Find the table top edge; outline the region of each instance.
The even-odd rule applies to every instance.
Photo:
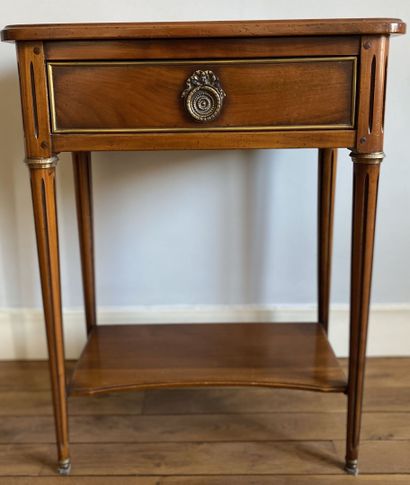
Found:
[[[237,20],[217,21],[183,22],[145,22],[131,23],[127,22],[113,23],[63,23],[41,24],[25,24],[7,25],[1,32],[1,40],[6,41],[41,41],[66,40],[140,39],[204,38],[227,37],[269,37],[292,36],[347,35],[379,35],[402,34],[406,33],[406,25],[401,19],[391,18],[343,18],[341,19],[306,19],[284,20],[253,20],[241,21]]]

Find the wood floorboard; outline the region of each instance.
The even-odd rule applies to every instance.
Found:
[[[82,415],[110,415],[114,414],[135,415],[141,414],[142,410],[143,398],[143,392],[134,392],[132,393],[119,393],[108,395],[104,395],[89,397],[78,397],[69,399],[69,412],[71,416]],[[52,416],[53,412],[50,391],[13,391],[0,391],[0,416]]]
[[[50,383],[48,365],[46,361],[0,361],[0,390],[21,390],[23,387],[28,390],[46,390],[50,389]],[[410,358],[368,358],[366,368],[366,386],[369,387],[377,386],[375,387],[410,387],[410,376],[408,371]],[[67,361],[66,368],[69,375],[73,372],[75,361]],[[347,359],[339,359],[342,367],[346,372],[347,369]]]
[[[378,440],[376,441],[365,441],[361,444],[359,468],[361,473],[403,473],[410,474],[410,441],[388,441]],[[345,449],[345,445],[344,441],[339,441],[335,443],[339,456],[343,456]]]
[[[72,476],[107,475],[175,475],[179,476],[194,475],[286,475],[291,470],[296,475],[343,475],[344,441],[249,442],[205,443],[131,443],[125,444],[109,443],[73,444],[71,448],[74,465],[71,472]],[[0,446],[0,475],[40,475],[49,476],[55,474],[55,447],[51,444],[9,444]],[[363,474],[410,474],[410,443],[401,441],[362,441],[361,448],[360,469]]]
[[[160,391],[147,391],[144,401],[144,414],[217,414],[299,412],[346,412],[346,397],[339,394],[328,394],[300,391],[291,391],[279,389],[243,388],[207,388],[205,389],[187,389]],[[75,397],[69,399],[70,415],[141,415],[142,409],[143,392],[131,392],[129,393],[117,393],[92,397]],[[0,416],[15,415],[25,416],[30,415],[45,416],[52,415],[51,394],[47,391],[32,391],[12,390],[10,391],[0,391]],[[398,388],[393,392],[387,388],[366,388],[364,405],[367,412],[410,412],[410,387],[408,388]]]
[[[345,435],[346,413],[285,413],[261,414],[208,415],[104,416],[105,415],[73,416],[70,420],[70,439],[72,443],[127,443],[150,442],[189,442],[266,441],[343,440]],[[54,443],[54,422],[52,416],[9,416],[7,420],[0,420],[0,443]],[[408,413],[368,413],[363,416],[362,438],[368,440],[410,440],[410,421]]]
[[[48,390],[50,389],[50,380],[48,367],[48,363],[45,361],[4,361],[0,363],[0,390],[20,390],[24,389],[29,391]],[[71,375],[74,367],[74,361],[67,361],[66,366],[68,375]]]
[[[213,475],[284,474],[292,470],[297,470],[299,474],[342,474],[342,459],[338,455],[333,442],[302,442],[278,442],[178,443],[145,443],[113,444],[109,443],[73,444],[71,448],[73,465],[71,475],[77,475]],[[18,475],[50,475],[54,473],[55,467],[54,459],[55,447],[51,444],[11,444],[0,446],[0,474],[7,475],[14,473]]]
[[[346,412],[346,397],[341,394],[326,394],[302,391],[292,391],[281,389],[251,388],[223,388],[201,389],[164,390],[146,391],[143,408],[143,414],[166,414],[243,413],[295,412]],[[366,411],[377,412],[410,412],[410,388],[396,388],[393,392],[390,388],[376,387],[371,388],[365,387],[364,407]]]
[[[354,478],[346,476],[322,475],[312,475],[305,477],[295,475],[279,476],[275,475],[239,476],[207,476],[178,476],[124,477],[103,477],[99,476],[91,477],[22,477],[2,477],[2,485],[60,485],[64,484],[75,485],[350,485],[354,484],[377,485],[409,485],[409,475],[361,475]]]
[[[143,392],[117,393],[92,397],[77,397],[69,398],[70,415],[112,415],[159,414],[217,414],[299,412],[305,413],[328,412],[346,412],[346,397],[340,394],[325,394],[312,392],[277,389],[251,388],[203,388],[199,389],[185,389],[161,391],[147,391],[145,397]],[[49,391],[32,391],[12,390],[10,391],[0,391],[0,416],[17,415],[23,416],[32,415],[43,416],[52,415],[51,395]],[[374,388],[365,389],[365,401],[364,406],[367,412],[410,412],[410,388],[396,388],[393,393],[389,388]]]
[[[410,484],[410,358],[369,359],[367,371],[359,478],[345,476],[343,469],[346,399],[344,395],[262,388],[203,388],[121,393],[96,397],[69,398],[70,425],[73,465],[71,477],[58,477],[55,472],[55,455],[54,434],[47,365],[43,362],[0,362],[0,485],[49,485],[63,483],[79,485],[256,485],[340,485],[358,483],[381,485]]]
[[[388,357],[384,358],[368,358],[366,365],[366,383],[367,387],[373,387],[374,385],[377,387],[410,387],[410,374],[409,369],[410,363],[410,359],[405,357],[400,358],[394,357]],[[345,372],[347,372],[347,359],[340,359],[341,365]]]

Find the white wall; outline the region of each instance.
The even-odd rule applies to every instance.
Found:
[[[252,304],[273,307],[286,305],[292,308],[311,308],[316,298],[316,153],[312,150],[213,152],[114,153],[94,154],[97,285],[99,305],[119,315],[126,307],[186,305],[194,316],[196,307]],[[2,43],[0,47],[0,213],[0,318],[0,335],[7,334],[11,340],[1,339],[0,358],[30,355],[25,345],[19,346],[20,340],[28,337],[19,326],[30,308],[40,308],[41,303],[27,170],[21,162],[24,156],[14,45]],[[20,0],[0,3],[1,24],[48,22],[103,21],[134,21],[341,17],[400,17],[410,22],[410,3],[406,0],[316,1],[296,0],[285,2],[253,0],[195,2],[191,0],[170,1],[106,0],[96,2],[51,0],[45,1]],[[410,67],[409,56],[410,36],[392,38],[389,64],[385,148],[387,157],[382,166],[374,272],[373,301],[382,307],[405,310],[401,317],[400,341],[410,341],[410,322],[402,322],[410,313],[410,163],[408,159],[408,128]],[[64,154],[58,168],[58,188],[64,306],[68,312],[81,306],[82,300],[70,156]],[[351,163],[346,150],[340,150],[337,187],[332,301],[346,308],[349,290]],[[393,334],[392,322],[386,320],[382,335]],[[377,354],[393,351],[376,341]],[[81,340],[84,334],[71,330],[71,339]],[[37,338],[39,329],[30,334],[29,340]]]

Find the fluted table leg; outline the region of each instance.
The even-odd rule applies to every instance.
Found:
[[[57,157],[41,159],[27,159],[26,161],[30,169],[32,195],[40,274],[48,346],[49,362],[57,444],[59,473],[68,474],[70,470],[70,462],[68,438],[68,424],[65,363],[62,318],[61,290],[60,279],[58,233],[56,205],[55,168]]]
[[[358,455],[360,435],[365,367],[366,348],[370,298],[376,212],[380,163],[385,155],[381,152],[366,154],[359,154],[352,152],[351,156],[354,163],[353,194],[352,252],[351,259],[351,286],[350,309],[350,346],[348,392],[348,417],[347,422],[346,471],[351,474],[358,474]]]
[[[96,306],[95,283],[94,254],[93,219],[92,185],[91,156],[90,152],[73,152],[72,156],[76,199],[77,216],[80,248],[85,311],[87,331],[88,334],[96,324]]]
[[[334,204],[336,179],[337,159],[337,149],[327,149],[319,149],[318,164],[318,320],[326,331],[328,331],[331,277],[331,264],[332,254],[333,232]]]

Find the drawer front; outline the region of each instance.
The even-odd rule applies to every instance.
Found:
[[[48,75],[52,128],[54,133],[107,132],[127,132],[243,130],[320,129],[353,128],[355,116],[356,57],[330,57],[320,58],[195,61],[52,62],[48,64]],[[189,94],[198,84],[187,82],[197,70],[212,73],[204,82],[209,85],[205,98],[210,95],[211,102],[219,103],[219,112],[198,121],[189,106],[207,110],[208,99]]]

